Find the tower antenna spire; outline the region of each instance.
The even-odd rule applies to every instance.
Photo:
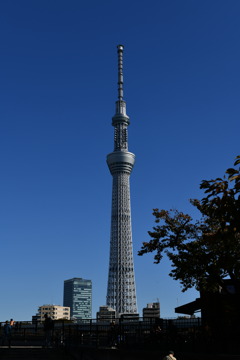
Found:
[[[117,46],[118,50],[118,100],[121,101],[123,100],[123,51],[124,47],[123,45],[119,45]]]

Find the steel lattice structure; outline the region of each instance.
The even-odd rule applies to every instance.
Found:
[[[116,316],[126,313],[137,313],[136,291],[133,259],[132,242],[131,210],[130,201],[130,186],[129,179],[135,160],[135,155],[128,151],[128,139],[127,128],[130,122],[126,112],[126,104],[123,98],[123,46],[118,44],[118,99],[116,102],[116,113],[111,120],[114,127],[114,151],[107,156],[107,163],[112,176],[113,176],[112,199],[111,229],[110,252],[107,297],[107,305],[116,310]]]

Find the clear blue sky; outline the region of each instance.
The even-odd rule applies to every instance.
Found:
[[[188,199],[202,196],[199,186],[201,180],[222,176],[227,167],[232,166],[235,156],[239,154],[240,82],[240,2],[236,0],[184,0],[125,0],[59,1],[47,0],[2,0],[0,4],[0,29],[1,33],[0,78],[0,162],[1,174],[0,189],[1,295],[0,322],[12,317],[18,320],[30,320],[40,306],[47,303],[62,304],[63,280],[75,277],[91,279],[93,283],[93,318],[100,305],[105,305],[106,296],[109,252],[112,178],[106,164],[106,155],[113,150],[113,129],[111,122],[117,97],[117,44],[124,44],[124,96],[131,121],[129,128],[129,150],[136,154],[136,162],[131,177],[131,193],[134,257],[139,313],[147,303],[160,300],[162,317],[172,317],[176,306],[195,299],[199,295],[193,290],[183,294],[179,284],[168,276],[170,264],[166,258],[161,265],[154,265],[152,255],[138,257],[137,252],[148,238],[147,232],[154,224],[152,208],[177,208],[196,216]]]

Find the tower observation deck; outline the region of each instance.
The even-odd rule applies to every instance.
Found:
[[[131,209],[130,202],[130,184],[129,179],[135,160],[135,155],[128,151],[128,137],[127,128],[130,123],[129,118],[126,113],[126,104],[123,98],[123,45],[118,45],[118,99],[116,102],[116,112],[112,119],[112,124],[114,127],[114,151],[107,155],[107,163],[113,179],[112,192],[111,232],[110,247],[110,253],[107,294],[107,305],[116,310],[117,317],[121,314],[133,314],[137,313],[137,307],[135,281],[133,258],[132,243]]]

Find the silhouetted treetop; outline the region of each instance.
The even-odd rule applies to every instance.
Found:
[[[154,209],[153,213],[156,225],[148,233],[151,239],[143,244],[138,254],[141,255],[151,252],[155,253],[154,258],[154,263],[160,263],[165,252],[172,264],[172,269],[169,275],[180,282],[182,286],[182,292],[194,287],[198,290],[204,289],[211,291],[217,290],[220,286],[224,288],[224,279],[229,278],[239,287],[240,273],[240,172],[239,168],[229,168],[223,177],[210,180],[203,180],[200,185],[200,189],[204,190],[205,196],[201,200],[195,199],[190,200],[191,204],[199,210],[201,215],[200,220],[194,221],[191,216],[177,210],[164,210]],[[240,155],[238,155],[234,164],[235,167],[240,163]]]

